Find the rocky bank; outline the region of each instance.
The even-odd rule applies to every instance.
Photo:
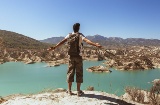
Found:
[[[109,59],[104,63],[110,67],[112,67],[118,70],[145,70],[157,68],[160,68],[160,47],[150,46],[129,46],[131,47],[126,47],[119,49],[113,49],[108,51],[110,52],[105,53],[105,56],[109,58]]]
[[[124,47],[118,48],[115,47],[111,48],[107,48],[107,47],[102,49],[98,49],[91,47],[84,48],[82,55],[84,60],[95,60],[97,61],[104,60],[106,65],[109,68],[114,68],[118,70],[145,70],[149,69],[160,68],[160,47],[154,46],[128,46]],[[18,61],[23,62],[27,64],[31,64],[37,62],[47,62],[48,64],[48,66],[57,66],[61,64],[65,64],[68,63],[68,59],[67,50],[65,47],[60,47],[62,48],[59,48],[54,51],[49,52],[44,49],[39,50],[29,49],[31,50],[25,49],[26,50],[18,49],[8,49],[6,48],[2,49],[1,47],[0,52],[0,64],[4,64],[3,63],[12,61],[16,62]]]

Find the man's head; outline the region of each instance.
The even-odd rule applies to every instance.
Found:
[[[74,32],[78,32],[80,28],[80,23],[75,23],[73,26],[73,30]]]

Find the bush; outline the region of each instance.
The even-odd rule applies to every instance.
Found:
[[[138,88],[132,87],[126,87],[125,90],[125,92],[129,94],[130,95],[132,100],[137,102],[140,103],[145,103],[145,102],[144,98],[145,99],[145,91],[142,90]],[[146,98],[148,98],[148,102],[146,103],[149,103],[151,105],[160,105],[160,89],[155,86],[152,86],[150,90],[150,91],[147,92],[146,90],[146,93],[149,93],[147,94],[146,95]]]
[[[7,100],[3,99],[0,95],[0,104],[6,101]]]
[[[132,87],[127,87],[124,89],[126,90],[124,91],[130,95],[132,100],[140,103],[144,103],[144,98],[145,96],[143,91],[138,88]]]
[[[160,91],[159,89],[156,88],[158,87],[152,86],[151,90],[150,88],[149,96],[148,97],[151,105],[160,105],[160,93],[159,95]]]
[[[87,91],[94,91],[94,87],[93,86],[89,86],[88,88],[87,86]]]

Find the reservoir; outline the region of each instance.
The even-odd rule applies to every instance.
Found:
[[[20,94],[18,93],[24,94],[37,93],[46,90],[50,89],[63,88],[67,89],[66,74],[68,66],[67,64],[63,64],[59,66],[55,67],[47,67],[47,64],[45,63],[25,64],[21,62],[8,62],[1,65],[0,66],[0,96],[5,96],[13,94]],[[83,61],[84,81],[81,87],[82,90],[86,90],[88,86],[93,86],[96,92],[97,91],[103,91],[108,93],[115,94],[119,96],[124,94],[124,90],[126,86],[131,86],[136,87],[147,90],[153,85],[149,83],[147,83],[152,81],[155,79],[159,79],[160,77],[160,69],[156,69],[141,71],[142,70],[136,71],[121,71],[111,68],[109,69],[113,72],[109,73],[96,73],[88,72],[86,69],[92,66],[104,65],[103,64],[104,61]],[[76,82],[74,82],[72,88],[74,90],[76,90]]]

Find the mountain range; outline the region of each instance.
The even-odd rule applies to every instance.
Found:
[[[110,45],[117,46],[124,45],[122,46],[128,45],[138,46],[136,45],[144,46],[160,46],[160,40],[158,39],[152,39],[136,38],[128,38],[124,39],[119,37],[105,37],[101,35],[97,35],[99,34],[91,36],[86,36],[86,38],[94,42],[96,42],[100,43],[100,44],[105,46]],[[54,37],[50,38],[42,40],[40,41],[42,42],[55,44],[62,40],[64,37]]]
[[[49,38],[42,40],[37,40],[26,36],[18,33],[4,30],[0,30],[0,37],[3,41],[3,46],[7,48],[12,48],[29,49],[40,49],[47,48],[52,45],[50,44],[55,44],[61,41],[64,37],[55,37]],[[104,46],[116,46],[114,47],[130,45],[135,46],[139,45],[142,46],[160,46],[160,40],[156,39],[152,39],[136,38],[128,38],[124,39],[119,37],[106,37],[96,34],[98,35],[88,36],[85,37],[94,42],[95,42],[99,43]]]

